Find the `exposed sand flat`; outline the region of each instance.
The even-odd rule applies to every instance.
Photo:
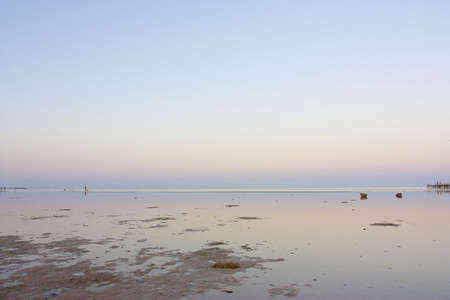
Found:
[[[245,280],[245,270],[249,268],[256,268],[260,270],[266,270],[262,263],[282,261],[284,259],[264,259],[257,257],[242,257],[233,255],[232,250],[215,247],[205,248],[197,251],[185,253],[155,249],[142,248],[139,254],[135,258],[135,263],[130,263],[127,259],[121,258],[107,261],[103,266],[96,266],[90,259],[80,259],[86,250],[80,247],[94,241],[71,239],[64,240],[58,243],[40,244],[20,240],[17,236],[5,236],[1,238],[2,252],[1,256],[2,268],[8,268],[11,273],[8,279],[2,279],[1,298],[26,299],[52,298],[87,299],[122,299],[126,298],[139,299],[176,299],[191,295],[200,294],[213,289],[230,291],[230,288],[242,285]],[[132,272],[119,271],[115,269],[118,263],[129,262],[131,267],[138,265],[142,267]],[[225,261],[230,265],[239,267],[231,268],[225,267],[218,271],[215,266],[220,261]],[[165,258],[158,264],[146,263],[157,257]],[[33,261],[18,258],[26,255],[33,255]],[[20,263],[27,265],[19,268]]]

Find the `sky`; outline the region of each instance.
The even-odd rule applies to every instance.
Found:
[[[450,2],[445,0],[310,1],[180,1],[102,1],[0,0],[0,185],[36,188],[196,188],[297,187],[420,186],[437,181],[450,181]]]

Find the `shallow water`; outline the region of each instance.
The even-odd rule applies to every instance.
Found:
[[[358,189],[216,190],[110,190],[80,191],[10,191],[0,194],[0,232],[2,236],[19,235],[24,239],[41,243],[62,240],[72,236],[103,242],[84,246],[88,251],[79,259],[92,259],[95,265],[103,265],[120,258],[122,262],[114,267],[116,271],[132,274],[142,266],[134,260],[142,249],[155,254],[159,251],[194,251],[207,247],[207,243],[218,241],[225,243],[219,247],[233,250],[237,254],[270,259],[283,258],[284,262],[266,263],[270,270],[248,269],[244,275],[248,277],[240,287],[233,287],[233,299],[270,299],[274,294],[272,289],[281,287],[281,298],[290,288],[298,291],[294,298],[305,299],[450,299],[450,239],[448,233],[450,226],[450,194],[430,192],[420,188]],[[223,292],[212,290],[188,299],[226,298]],[[162,254],[153,257],[148,263],[163,264],[166,258]],[[380,222],[391,222],[400,226],[371,226]],[[177,265],[154,271],[154,275],[171,270]],[[360,201],[359,192],[368,192],[368,199]],[[403,199],[395,198],[396,192],[403,192]],[[2,270],[3,278],[14,272]]]

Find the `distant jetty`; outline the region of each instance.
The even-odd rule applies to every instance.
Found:
[[[427,188],[442,189],[450,189],[450,183],[448,182],[437,182],[434,184],[427,184]]]
[[[8,190],[23,190],[28,188],[24,187],[0,187],[0,191],[4,191],[6,192]]]

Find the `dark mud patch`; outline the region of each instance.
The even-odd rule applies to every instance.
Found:
[[[190,228],[183,230],[186,232],[201,232],[208,231],[209,229],[205,227],[193,227],[195,228]]]
[[[400,226],[400,224],[389,222],[378,222],[370,224],[371,226],[375,226],[390,227],[396,227]]]
[[[176,220],[175,218],[171,217],[158,217],[156,218],[141,220],[138,221],[144,222],[148,222],[163,221],[171,221]]]
[[[216,262],[210,267],[215,268],[235,269],[240,268],[240,265],[236,263],[232,262]]]
[[[26,218],[23,219],[26,220],[40,220],[54,218],[58,219],[59,218],[69,218],[69,216],[67,215],[55,215],[51,216],[34,216]]]
[[[225,245],[225,243],[223,242],[217,241],[213,241],[206,244],[206,245],[211,247],[214,246]]]
[[[137,220],[122,220],[115,222],[119,225],[136,225],[140,223],[159,222],[163,222],[176,220],[175,218],[171,217],[156,217],[156,218]]]
[[[275,287],[269,290],[269,294],[270,294],[272,298],[275,298],[277,296],[282,296],[290,298],[296,297],[298,295],[299,291],[296,284],[292,284],[288,286]]]
[[[241,249],[248,251],[252,251],[253,249],[247,244],[245,245],[240,246]]]
[[[243,220],[261,220],[261,218],[257,217],[238,217],[238,219]]]
[[[167,222],[170,221],[175,221],[176,219],[172,217],[156,217],[154,218],[149,219],[133,220],[120,220],[115,223],[118,225],[125,225],[132,226],[128,228],[136,229],[134,228],[143,229],[164,228],[168,226]],[[147,223],[152,223],[155,222],[159,222],[159,224],[148,226],[143,226]]]

